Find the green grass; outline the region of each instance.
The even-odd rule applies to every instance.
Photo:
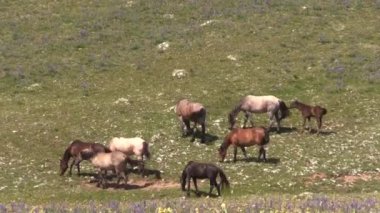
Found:
[[[142,190],[118,191],[91,190],[80,183],[90,181],[84,177],[58,177],[59,159],[69,142],[75,138],[104,143],[114,136],[141,136],[151,141],[152,159],[146,167],[162,171],[164,180],[178,181],[180,172],[188,160],[213,162],[222,167],[231,179],[233,192],[226,197],[254,194],[297,194],[306,191],[347,196],[363,192],[370,193],[380,190],[378,181],[358,182],[349,187],[334,178],[340,175],[379,171],[380,124],[377,118],[380,114],[380,70],[379,3],[371,1],[272,1],[269,5],[262,1],[129,1],[106,2],[86,0],[66,2],[38,1],[1,1],[0,44],[0,117],[1,152],[0,200],[5,203],[20,201],[37,204],[63,201],[71,203],[92,200],[131,200],[173,198],[184,196],[178,188],[151,192]],[[227,132],[227,114],[243,95],[275,95],[288,103],[295,98],[311,104],[320,104],[328,109],[323,129],[334,133],[319,136],[299,133],[295,131],[280,134],[272,133],[268,157],[278,159],[278,164],[248,162],[241,161],[234,163],[218,163],[217,150]],[[170,108],[182,96],[204,103],[208,111],[208,133],[220,138],[211,144],[190,143],[188,138],[181,138],[177,120]],[[283,126],[300,128],[301,116],[294,110],[292,116],[283,122]],[[304,179],[317,172],[325,173],[330,177],[307,186]],[[185,69],[190,75],[182,79],[172,78],[173,69]],[[256,125],[267,125],[267,115],[255,115]],[[167,40],[171,45],[167,51],[158,51],[157,45]],[[92,167],[84,161],[82,171],[93,172]],[[128,98],[129,104],[113,104],[120,98]],[[257,149],[248,148],[249,156],[257,157]],[[237,61],[228,60],[229,54],[235,56]],[[201,27],[207,20],[215,21]],[[166,14],[174,14],[172,19]]]

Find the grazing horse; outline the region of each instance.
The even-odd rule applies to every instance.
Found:
[[[307,119],[309,123],[309,133],[311,130],[310,119],[311,117],[315,117],[316,118],[318,127],[317,133],[319,135],[322,124],[322,118],[327,112],[328,111],[324,108],[317,105],[316,106],[312,106],[302,103],[297,100],[291,101],[290,108],[297,108],[301,113],[303,118],[302,133],[305,127],[306,122],[306,118]]]
[[[181,179],[181,183],[182,191],[186,191],[185,186],[187,181],[187,194],[189,197],[190,193],[190,179],[193,179],[194,186],[196,190],[196,194],[200,194],[199,193],[197,185],[197,179],[209,179],[210,181],[210,188],[209,195],[211,195],[213,188],[216,187],[218,195],[218,196],[222,195],[220,193],[220,186],[224,187],[225,185],[228,189],[229,187],[229,181],[228,181],[226,176],[222,169],[212,164],[193,162],[194,161],[189,161],[185,167],[182,173]],[[218,175],[220,176],[221,182],[218,184],[216,180]]]
[[[124,153],[129,156],[134,155],[136,155],[139,162],[139,169],[141,174],[144,175],[144,156],[148,159],[150,158],[150,154],[148,146],[148,143],[143,139],[139,137],[130,138],[118,137],[113,137],[109,143],[109,149],[112,151],[119,151]]]
[[[232,130],[225,138],[222,144],[219,149],[219,154],[221,158],[221,162],[223,162],[226,156],[228,147],[233,144],[234,148],[234,157],[233,161],[236,162],[237,148],[240,147],[246,159],[247,157],[245,147],[256,145],[260,146],[258,160],[261,161],[261,155],[263,160],[266,161],[266,152],[265,147],[269,142],[269,130],[263,127],[253,127],[251,128],[236,128]]]
[[[234,109],[229,113],[229,117],[230,129],[234,128],[236,122],[236,118],[239,112],[242,111],[245,113],[245,118],[243,127],[245,128],[246,124],[252,113],[268,113],[270,121],[268,129],[270,129],[274,123],[274,119],[277,124],[277,133],[280,129],[280,121],[285,118],[289,116],[289,112],[288,108],[284,102],[278,98],[274,96],[255,96],[249,95],[244,97]],[[254,126],[252,121],[250,118],[251,125]]]
[[[191,141],[195,141],[195,133],[194,128],[196,131],[197,124],[200,124],[202,129],[201,143],[205,143],[205,133],[206,129],[205,125],[206,117],[206,110],[202,104],[189,101],[188,99],[183,99],[178,102],[177,103],[175,107],[175,112],[179,119],[181,124],[181,129],[183,133],[183,136],[186,136],[192,133],[193,135]],[[194,124],[193,129],[190,128],[190,122],[194,122]]]
[[[73,160],[70,166],[69,173],[70,176],[72,173],[72,168],[74,164],[77,166],[77,174],[80,175],[80,167],[79,165],[82,160],[88,160],[86,159],[85,159],[80,156],[80,152],[85,149],[94,153],[105,152],[111,152],[107,147],[101,144],[88,142],[83,142],[79,140],[74,140],[67,148],[64,153],[62,159],[60,159],[60,173],[61,177],[64,174],[68,167],[68,163],[71,157]]]
[[[117,184],[119,184],[121,179],[123,178],[126,185],[128,180],[128,179],[125,173],[126,167],[126,163],[127,163],[129,159],[127,155],[123,153],[118,151],[114,151],[109,153],[95,153],[90,150],[86,149],[85,149],[80,152],[80,155],[84,158],[89,159],[89,160],[98,170],[98,175],[99,179],[97,185],[98,186],[102,185],[102,188],[105,188],[107,183],[106,182],[106,178],[104,177],[104,173],[108,170],[113,170],[115,171],[118,178]]]

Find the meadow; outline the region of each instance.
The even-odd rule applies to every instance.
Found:
[[[215,198],[218,208],[222,202],[247,206],[247,198],[275,199],[279,197],[290,200],[306,193],[314,200],[326,195],[329,199],[346,200],[359,196],[361,200],[372,199],[378,203],[380,186],[380,123],[377,119],[380,115],[380,1],[360,0],[270,0],[239,0],[233,1],[211,0],[125,0],[103,1],[94,0],[72,1],[6,1],[0,1],[0,169],[0,204],[25,203],[30,206],[64,204],[70,206],[92,202],[99,204],[113,202],[127,203],[177,200],[185,195],[177,185],[183,167],[190,160],[214,163],[224,169],[231,182],[231,192],[223,192],[223,201]],[[228,131],[227,114],[243,96],[248,95],[275,95],[288,103],[295,99],[311,104],[318,104],[328,109],[321,135],[300,133],[301,117],[298,111],[292,110],[291,116],[282,122],[283,130],[280,134],[271,131],[267,163],[256,162],[258,151],[256,147],[248,148],[249,161],[244,161],[242,153],[238,152],[239,162],[231,163],[233,149],[229,150],[227,162],[220,164],[217,150]],[[152,159],[146,163],[146,167],[161,174],[163,187],[157,188],[136,185],[134,189],[98,189],[91,182],[94,170],[88,162],[82,162],[83,176],[58,176],[59,160],[71,140],[78,139],[106,144],[111,138],[117,136],[131,137],[139,136],[149,140]],[[207,123],[208,143],[190,142],[190,138],[182,138],[173,107],[180,98],[187,98],[204,104],[208,112]],[[267,114],[256,114],[254,118],[255,125],[268,125]],[[131,183],[141,181],[140,175],[130,174]],[[188,202],[198,203],[198,198],[192,195]],[[145,181],[158,182],[152,174]],[[208,182],[201,185],[203,191],[208,191]]]

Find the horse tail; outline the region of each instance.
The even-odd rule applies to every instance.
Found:
[[[230,186],[230,184],[225,174],[222,169],[218,168],[218,172],[221,179],[221,184],[223,189],[225,186],[225,188],[229,188]]]
[[[150,153],[148,147],[148,143],[144,141],[143,144],[143,148],[142,152],[144,156],[148,159],[150,159],[151,154]]]
[[[322,108],[322,115],[328,114],[327,113],[327,109],[326,108]]]
[[[206,110],[203,106],[198,113],[200,117],[200,119],[202,122],[204,124],[206,120]]]
[[[105,146],[104,147],[104,151],[105,153],[109,153],[112,152],[111,149]]]
[[[289,113],[289,109],[286,105],[284,101],[280,100],[279,101],[279,111],[278,109],[277,114],[280,120],[281,120],[289,116],[290,112]]]

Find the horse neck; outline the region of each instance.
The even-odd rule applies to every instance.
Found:
[[[228,135],[225,139],[221,146],[221,148],[223,151],[228,149],[228,148],[231,144],[230,135]]]
[[[63,162],[68,163],[69,160],[72,155],[71,152],[71,146],[69,146],[65,151],[63,155],[62,160]]]

